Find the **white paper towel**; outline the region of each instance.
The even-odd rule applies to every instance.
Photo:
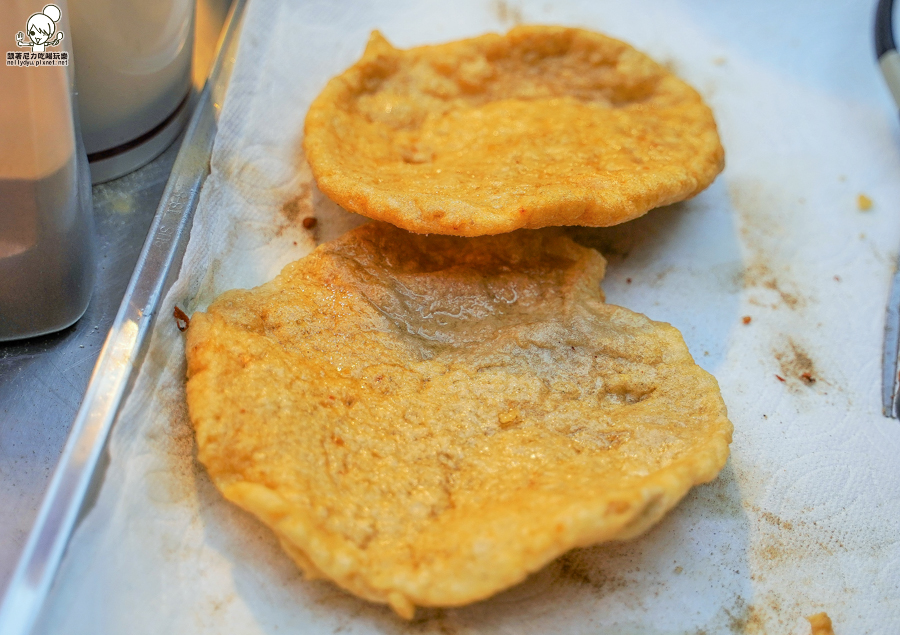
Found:
[[[870,43],[871,7],[861,2],[720,2],[716,0],[492,1],[301,2],[254,0],[248,8],[234,74],[180,277],[159,312],[169,316],[175,303],[191,313],[228,288],[260,285],[284,265],[361,221],[326,200],[313,186],[299,149],[307,104],[328,80],[358,58],[373,27],[403,47],[505,30],[517,22],[567,24],[595,29],[626,40],[668,65],[699,89],[716,112],[729,166],[709,190],[689,202],[656,211],[617,228],[578,232],[608,255],[607,299],[679,327],[697,361],[717,377],[736,429],[730,462],[716,482],[696,489],[652,531],[635,541],[574,551],[505,593],[467,608],[420,611],[410,624],[325,582],[305,582],[264,526],[220,497],[197,462],[184,404],[183,338],[169,319],[159,320],[134,389],[112,433],[110,467],[98,501],[73,538],[38,630],[47,633],[592,633],[617,634],[809,633],[804,616],[827,610],[839,635],[900,633],[900,423],[880,416],[880,351],[884,310],[900,237],[900,145],[894,109],[877,72]],[[875,201],[872,211],[858,211],[855,197],[863,192]],[[298,224],[308,214],[320,220],[313,233]]]

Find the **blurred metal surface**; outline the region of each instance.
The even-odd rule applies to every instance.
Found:
[[[181,143],[181,136],[162,155],[136,172],[93,188],[94,209],[99,255],[96,286],[86,313],[75,325],[58,333],[22,341],[0,344],[0,511],[0,595],[5,590],[27,539],[85,393],[88,382],[125,292],[165,187]],[[199,86],[208,73],[230,0],[200,0],[198,6],[196,48],[194,54],[194,80]]]

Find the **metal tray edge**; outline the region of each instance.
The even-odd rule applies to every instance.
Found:
[[[31,632],[43,606],[69,542],[81,519],[89,509],[101,484],[106,461],[102,459],[110,431],[146,350],[159,303],[174,281],[189,238],[191,225],[202,185],[209,173],[209,162],[217,130],[217,123],[233,67],[246,0],[234,0],[218,45],[213,68],[199,98],[150,229],[116,317],[96,363],[81,405],[29,536],[0,606],[0,635],[25,635]]]

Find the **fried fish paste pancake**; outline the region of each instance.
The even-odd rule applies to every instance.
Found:
[[[726,460],[732,430],[715,379],[695,364],[676,328],[604,302],[599,285],[606,263],[596,251],[579,246],[556,230],[528,231],[475,239],[413,235],[386,224],[370,224],[354,230],[289,266],[274,280],[251,291],[229,291],[192,319],[187,333],[188,403],[203,464],[225,497],[257,516],[277,533],[286,551],[310,577],[326,577],[360,597],[389,604],[401,615],[411,618],[415,606],[454,606],[478,600],[512,585],[573,547],[635,536],[650,527],[694,485],[714,479]]]
[[[442,45],[397,50],[375,31],[362,58],[343,74],[331,80],[309,109],[305,126],[305,152],[320,189],[346,209],[417,232],[469,236],[504,233],[520,228],[568,225],[609,226],[638,217],[653,208],[686,199],[706,188],[723,168],[724,156],[712,114],[696,91],[654,61],[624,43],[596,33],[572,28],[531,26],[515,28],[504,36],[493,34]]]

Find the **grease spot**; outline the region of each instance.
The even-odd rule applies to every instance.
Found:
[[[676,59],[672,58],[667,58],[661,61],[661,65],[673,74],[677,76],[679,75],[680,63]]]
[[[777,575],[780,568],[796,566],[797,562],[810,557],[831,556],[836,553],[849,551],[844,543],[845,536],[838,532],[826,531],[824,527],[815,522],[810,522],[795,518],[789,521],[754,505],[746,506],[754,513],[758,521],[756,527],[758,538],[753,548],[753,554],[759,566],[758,573],[771,573]]]
[[[733,635],[766,635],[770,633],[782,633],[787,631],[789,625],[785,616],[796,614],[796,608],[792,605],[791,610],[786,611],[781,596],[774,593],[768,593],[762,599],[749,604],[741,595],[736,596],[731,607],[723,607],[721,611],[722,617],[719,621],[724,628],[713,632],[727,632]]]
[[[408,622],[399,625],[398,633],[409,634],[425,634],[455,635],[461,632],[460,628],[446,609],[441,609],[417,608],[416,616]]]
[[[780,366],[781,374],[786,380],[796,380],[795,385],[800,384],[811,386],[816,382],[818,375],[815,364],[807,352],[791,338],[788,338],[786,346],[775,350],[774,355]]]
[[[515,25],[523,24],[522,8],[505,0],[493,0],[490,6],[495,16],[501,23]]]
[[[627,580],[606,575],[603,571],[591,566],[590,559],[583,557],[581,550],[574,550],[559,558],[553,565],[556,569],[556,576],[558,581],[570,585],[586,588],[599,595],[604,595],[627,586]]]
[[[776,293],[783,304],[792,310],[797,310],[806,305],[806,300],[800,294],[793,290],[786,290],[785,286],[765,263],[756,263],[749,266],[744,272],[743,283],[745,288],[751,288],[755,287],[769,289]]]
[[[164,470],[154,470],[144,474],[145,485],[148,498],[153,502],[161,506],[165,506],[175,504],[186,498],[187,494],[184,488],[180,486],[178,475]]]
[[[808,301],[791,282],[791,255],[780,248],[787,230],[783,220],[801,204],[796,197],[772,190],[771,185],[758,180],[749,179],[745,181],[730,184],[729,193],[736,210],[740,213],[740,232],[742,240],[752,255],[744,272],[743,288],[755,288],[772,290],[779,301],[770,306],[776,308],[783,305],[792,310],[800,310]],[[768,304],[757,298],[750,297],[749,302],[764,306]]]
[[[763,632],[763,621],[756,607],[747,604],[741,596],[736,596],[735,603],[731,609],[723,609],[728,618],[727,623],[727,627],[731,632],[736,634],[753,633]]]
[[[301,221],[306,228],[306,219],[310,217],[314,216],[314,212],[311,198],[311,187],[309,182],[303,182],[300,187],[297,194],[283,204],[280,211],[286,222],[281,223],[277,229],[275,235],[280,236],[289,228],[295,226]]]
[[[793,531],[794,527],[793,523],[783,520],[777,516],[769,512],[763,511],[759,512],[761,518],[767,522],[783,530],[789,531]]]

